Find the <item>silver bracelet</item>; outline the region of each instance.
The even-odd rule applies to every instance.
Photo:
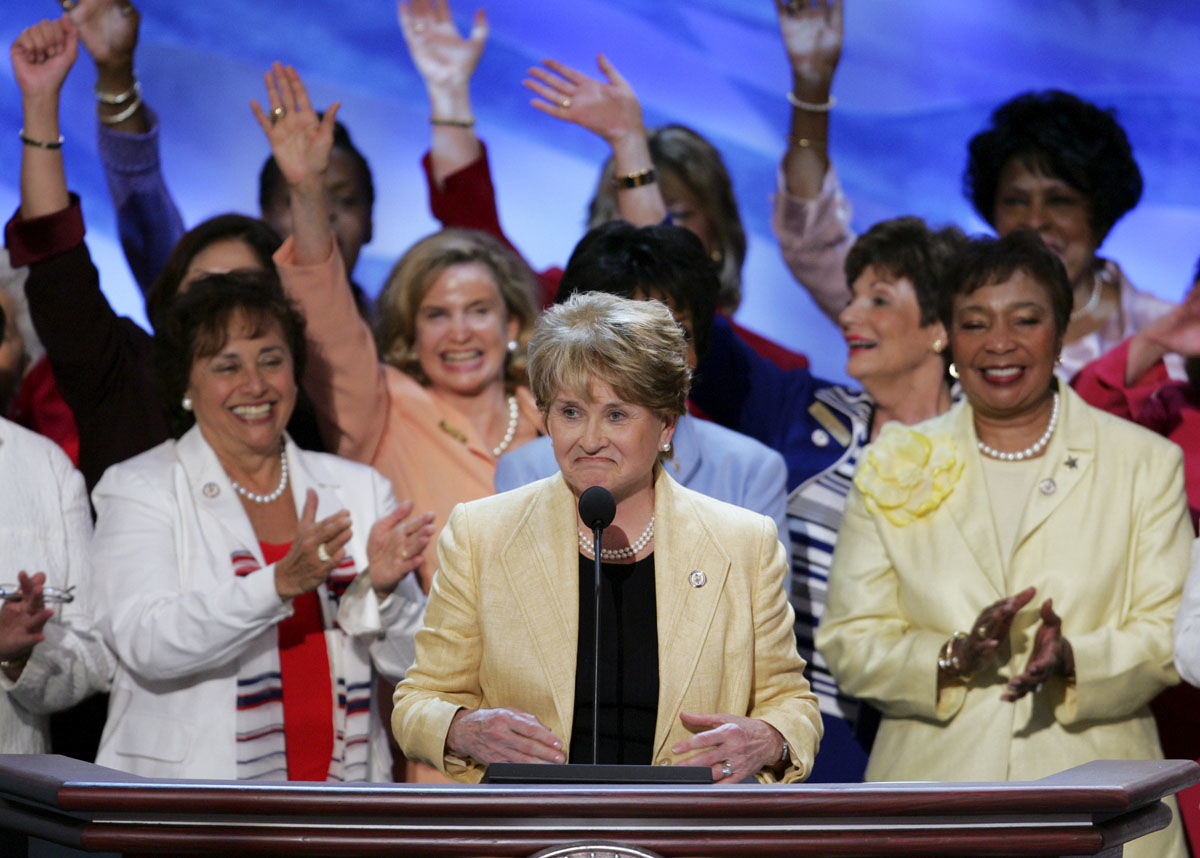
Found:
[[[140,81],[135,78],[133,84],[129,89],[121,93],[116,94],[112,94],[101,91],[98,87],[94,89],[94,95],[97,101],[105,104],[117,106],[121,105],[141,95],[141,90]]]
[[[141,107],[142,103],[141,98],[137,97],[126,107],[114,114],[108,116],[98,115],[98,118],[101,123],[112,126],[121,123],[129,118]]]
[[[792,90],[787,93],[787,99],[792,106],[799,109],[811,112],[822,113],[826,113],[830,112],[837,102],[835,97],[831,94],[826,102],[820,104],[805,101],[799,98]]]

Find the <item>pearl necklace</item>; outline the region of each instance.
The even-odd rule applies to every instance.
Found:
[[[500,444],[491,450],[493,457],[499,457],[508,447],[513,440],[518,423],[519,413],[518,402],[515,395],[510,395],[507,400],[509,420],[504,437]]]
[[[601,559],[610,561],[633,558],[646,547],[653,538],[656,518],[652,515],[646,528],[638,540],[626,547],[615,549],[601,549]],[[578,530],[580,550],[586,555],[593,555],[594,547],[594,541],[592,537],[585,534],[583,530]]]
[[[1083,307],[1077,309],[1073,309],[1069,317],[1073,320],[1089,315],[1096,309],[1099,304],[1102,293],[1103,281],[1100,272],[1096,272],[1093,277],[1093,285],[1091,293],[1087,302]]]
[[[1050,441],[1056,426],[1059,410],[1059,395],[1056,391],[1053,395],[1053,404],[1048,427],[1043,434],[1035,443],[1021,451],[1013,452],[1004,452],[991,447],[986,444],[981,440],[977,440],[977,447],[982,453],[991,458],[1006,461],[1022,461],[1033,457],[1040,453]]]
[[[275,490],[268,494],[258,494],[250,491],[231,478],[231,484],[237,494],[253,503],[260,504],[267,504],[273,502],[283,495],[288,483],[288,468],[287,459],[281,442],[280,460],[281,464],[281,479]]]

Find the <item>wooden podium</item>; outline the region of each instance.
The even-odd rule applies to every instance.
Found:
[[[58,756],[0,755],[0,854],[12,858],[104,852],[132,855],[445,856],[530,856],[545,848],[582,841],[611,841],[669,856],[1011,856],[1122,855],[1122,844],[1166,825],[1172,812],[1160,800],[1200,780],[1200,765],[1189,761],[1096,761],[1038,781],[995,783],[892,783],[804,786],[581,787],[251,783],[214,781],[153,781]]]

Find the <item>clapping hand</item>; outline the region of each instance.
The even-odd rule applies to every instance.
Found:
[[[1028,693],[1040,691],[1043,683],[1053,675],[1071,675],[1074,671],[1073,654],[1069,643],[1062,635],[1061,620],[1053,610],[1052,600],[1047,599],[1040,608],[1041,625],[1035,633],[1033,648],[1025,669],[1022,673],[1011,678],[1001,699],[1008,701],[1016,701]]]
[[[350,513],[343,509],[320,521],[316,521],[318,499],[315,490],[309,489],[293,543],[286,556],[275,565],[275,582],[276,590],[281,599],[287,600],[315,589],[322,584],[346,556],[345,547],[352,535]]]
[[[1030,602],[1036,593],[1035,588],[1031,587],[1011,597],[999,600],[986,608],[980,613],[967,637],[955,642],[954,652],[961,675],[970,676],[990,666],[995,662],[1000,645],[1007,641],[1012,624],[1017,613]]]
[[[0,661],[17,661],[28,656],[36,644],[44,640],[43,627],[53,615],[53,610],[46,608],[42,594],[46,579],[45,574],[40,572],[31,576],[22,570],[18,576],[20,599],[0,601]]]
[[[403,501],[393,512],[377,521],[370,531],[367,548],[370,574],[372,585],[378,595],[384,597],[392,591],[406,575],[420,567],[423,561],[422,553],[432,537],[434,515],[430,511],[410,521],[406,521],[413,509],[412,501]]]

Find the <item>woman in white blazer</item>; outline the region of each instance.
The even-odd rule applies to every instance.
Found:
[[[884,715],[866,772],[868,780],[1028,780],[1096,759],[1162,758],[1148,701],[1179,679],[1172,664],[1172,623],[1188,566],[1191,537],[1179,447],[1141,428],[1092,408],[1054,378],[1055,359],[1071,317],[1071,293],[1062,264],[1032,232],[975,240],[962,255],[942,312],[965,400],[941,416],[911,428],[889,426],[860,461],[830,574],[829,605],[816,639],[842,688],[877,705]],[[1169,829],[1126,846],[1129,856],[1183,855],[1178,822]]]
[[[381,779],[383,772],[370,740],[371,655],[402,671],[411,659],[411,639],[425,603],[412,571],[431,532],[423,519],[406,525],[386,480],[366,466],[298,449],[285,434],[304,360],[304,324],[271,273],[243,271],[201,278],[172,306],[156,333],[156,351],[163,388],[180,407],[175,417],[196,422],[178,441],[169,441],[108,470],[93,493],[98,517],[93,549],[99,626],[120,660],[97,762],[133,773],[159,777],[324,780]]]
[[[809,772],[820,733],[820,718],[792,638],[792,612],[783,587],[787,560],[772,519],[700,495],[674,483],[659,460],[670,456],[674,422],[683,411],[690,377],[683,334],[664,304],[585,292],[545,312],[530,342],[530,375],[561,472],[523,488],[456,507],[439,540],[439,564],[424,628],[418,633],[416,662],[396,690],[392,725],[405,755],[428,762],[459,781],[475,781],[492,762],[586,762],[709,766],[716,782],[801,779]],[[615,514],[605,531],[602,564],[598,760],[592,760],[592,642],[594,545],[577,507],[582,493],[601,485],[615,498]]]

